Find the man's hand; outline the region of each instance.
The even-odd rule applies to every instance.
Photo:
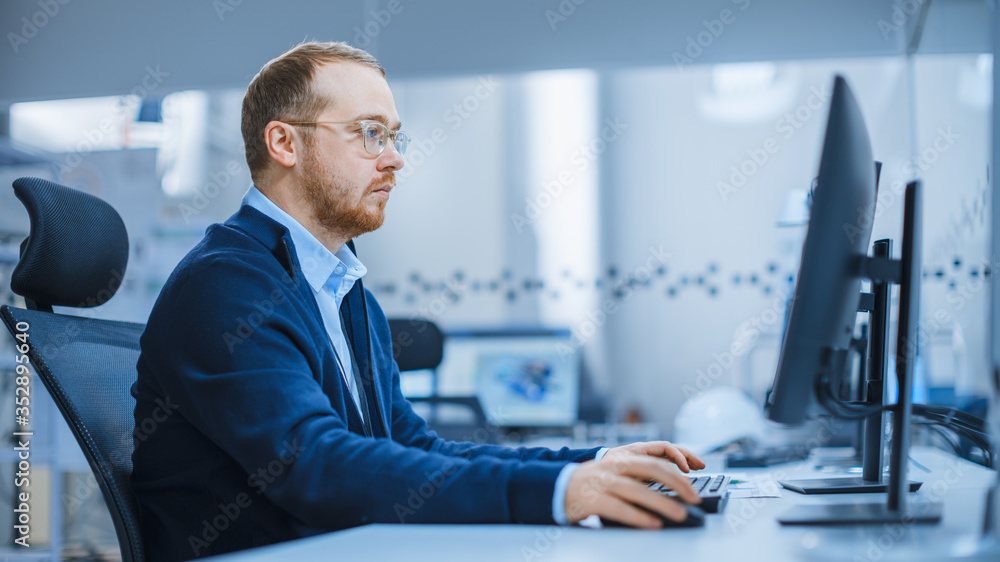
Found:
[[[663,458],[672,462],[682,471],[686,473],[692,469],[697,470],[704,469],[706,465],[702,460],[689,450],[666,441],[651,441],[634,443],[609,449],[606,454],[602,457],[601,462],[620,462],[632,455],[642,455]]]
[[[688,516],[683,506],[675,500],[649,488],[646,482],[653,481],[659,482],[677,491],[680,499],[688,503],[700,503],[700,498],[693,490],[685,477],[672,464],[661,458],[641,454],[620,452],[608,460],[614,449],[609,451],[601,461],[590,461],[581,464],[572,475],[568,484],[565,499],[565,511],[568,523],[576,523],[592,515],[597,515],[629,526],[653,529],[662,527],[662,521],[653,512],[675,521],[682,521]]]

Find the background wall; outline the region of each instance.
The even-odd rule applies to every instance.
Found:
[[[386,67],[404,127],[415,139],[381,230],[359,238],[358,247],[370,271],[365,281],[390,315],[429,317],[447,328],[540,325],[571,329],[597,392],[609,402],[609,421],[634,411],[670,438],[677,409],[690,394],[719,385],[737,385],[761,404],[775,365],[787,292],[798,263],[804,226],[777,227],[787,202],[809,187],[817,171],[830,85],[836,73],[846,75],[866,117],[876,158],[884,162],[878,210],[872,238],[900,238],[903,184],[917,177],[926,181],[920,392],[949,387],[960,397],[984,395],[988,358],[986,290],[994,265],[989,242],[989,170],[992,61],[987,1],[851,0],[837,3],[766,0],[660,2],[580,0],[485,2],[382,0],[330,2],[42,2],[26,0],[0,3],[0,25],[8,42],[0,51],[0,185],[22,175],[44,175],[106,198],[123,213],[133,243],[129,272],[119,296],[88,315],[143,321],[168,273],[208,226],[234,213],[249,183],[239,133],[239,106],[245,86],[263,63],[303,39],[347,40],[376,54]],[[10,263],[27,229],[27,218],[9,190],[0,190],[0,256]],[[19,102],[109,96],[73,116]],[[165,98],[163,124],[135,123],[141,101]],[[71,439],[58,438],[59,454],[78,455]],[[79,458],[67,457],[67,467],[84,470]],[[115,122],[110,131],[97,133],[105,117]],[[67,133],[58,139],[44,138],[56,127]],[[734,342],[753,349],[734,353]]]
[[[596,381],[619,411],[637,406],[668,434],[684,388],[712,367],[716,382],[736,383],[760,399],[770,375],[781,322],[774,319],[796,267],[803,228],[773,226],[790,191],[806,189],[816,172],[828,87],[835,72],[848,75],[867,117],[877,156],[886,163],[876,237],[898,235],[901,185],[918,176],[928,182],[928,308],[949,316],[927,330],[974,357],[956,369],[973,392],[985,349],[981,284],[971,275],[985,273],[986,128],[989,105],[987,2],[939,2],[930,10],[919,2],[814,3],[747,0],[707,3],[601,2],[411,3],[407,1],[250,3],[224,0],[216,2],[52,4],[13,1],[0,7],[10,48],[0,50],[5,77],[0,86],[0,103],[109,94],[119,116],[137,100],[193,90],[198,111],[184,111],[185,157],[136,158],[126,152],[56,151],[53,178],[115,200],[130,222],[134,258],[122,298],[102,313],[143,320],[165,276],[210,222],[223,220],[235,209],[248,183],[238,131],[240,92],[261,63],[304,37],[348,39],[378,55],[387,67],[402,117],[415,140],[383,229],[358,241],[371,271],[369,282],[390,314],[431,316],[446,326],[542,323],[574,329]],[[729,361],[724,353],[755,319],[763,323],[762,351]],[[14,138],[35,139],[22,105],[13,107],[4,123]],[[5,231],[22,232],[27,225],[8,192],[2,209]],[[101,111],[78,123],[77,148],[93,137]],[[196,161],[195,172],[179,185],[166,178],[183,162]],[[135,146],[138,128],[125,123],[126,146]],[[753,160],[766,147],[777,147],[762,164]],[[601,313],[607,298],[616,303],[614,315]],[[771,61],[761,65],[719,66],[738,61]],[[8,166],[2,173],[16,178],[22,166]],[[942,369],[947,354],[935,353],[932,361]]]

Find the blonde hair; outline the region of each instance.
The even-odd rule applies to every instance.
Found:
[[[324,64],[340,62],[352,62],[368,66],[379,71],[384,78],[386,74],[381,64],[368,52],[353,47],[343,42],[304,42],[267,63],[252,80],[243,99],[241,129],[245,147],[246,160],[254,182],[258,183],[269,166],[268,152],[265,143],[264,134],[267,124],[273,120],[292,121],[314,121],[331,101],[312,90],[312,82],[317,68]],[[304,128],[302,134],[308,142],[312,131]]]

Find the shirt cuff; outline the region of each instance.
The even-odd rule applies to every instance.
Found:
[[[605,454],[609,451],[609,447],[602,447],[596,454],[594,460],[601,460]]]
[[[554,521],[559,525],[567,525],[568,523],[565,512],[565,499],[566,493],[570,479],[574,471],[578,469],[580,465],[577,463],[568,463],[560,472],[555,483],[552,504],[552,512]]]

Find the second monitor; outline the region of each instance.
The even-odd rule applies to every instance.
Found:
[[[563,329],[486,329],[448,330],[443,360],[438,370],[438,393],[442,395],[474,395],[478,397],[489,423],[497,427],[517,427],[572,426],[578,419],[581,369],[580,354],[573,344],[570,331]]]

